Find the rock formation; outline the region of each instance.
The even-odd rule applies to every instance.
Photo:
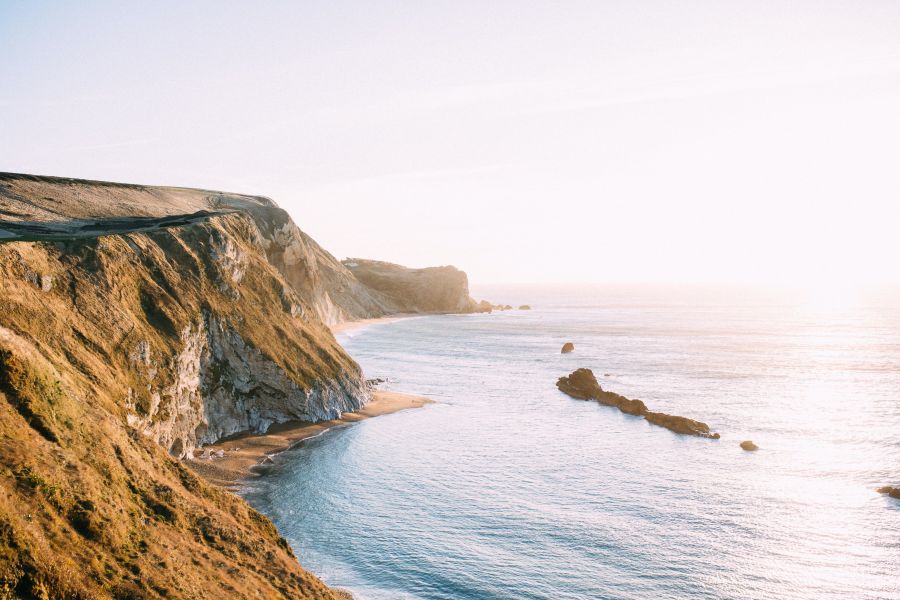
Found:
[[[229,213],[243,213],[253,218],[258,242],[266,257],[312,312],[327,325],[353,320],[410,312],[488,312],[469,297],[467,275],[452,266],[414,269],[377,261],[349,259],[341,263],[294,224],[287,213],[268,198],[195,189],[148,186],[6,173],[0,173],[0,240],[65,240],[95,237],[100,234],[123,233],[181,226]]]
[[[878,488],[876,492],[887,495],[892,498],[900,499],[900,487],[883,486],[885,487]]]
[[[198,447],[238,432],[264,432],[271,424],[295,419],[316,421],[333,418],[366,404],[370,393],[360,369],[335,340],[326,324],[400,311],[471,309],[465,274],[450,267],[408,271],[404,300],[369,287],[295,226],[286,213],[266,198],[197,190],[140,186],[0,173],[0,433],[0,458],[8,476],[0,482],[0,596],[51,598],[203,598],[248,597],[333,598],[335,594],[301,567],[270,521],[235,496],[209,486],[175,459],[192,456]]]
[[[746,451],[755,451],[759,449],[759,448],[755,443],[750,440],[745,440],[740,443],[741,448]]]
[[[493,309],[493,305],[488,301],[482,300],[476,304],[475,304],[471,312],[478,313],[492,313]]]
[[[519,310],[531,310],[531,306],[527,304],[523,304],[518,307]]]
[[[469,296],[468,281],[465,273],[451,266],[434,267],[414,269],[386,262],[348,257],[342,264],[352,273],[354,277],[372,291],[376,292],[389,313],[413,313],[417,312],[448,313],[491,312],[483,309],[483,304],[478,304]]]
[[[564,354],[573,352],[575,349],[574,344],[570,342],[566,342],[562,347],[561,352],[562,353]]]
[[[584,400],[594,400],[602,404],[618,408],[621,412],[632,415],[644,417],[648,422],[668,429],[676,433],[716,439],[720,437],[718,433],[711,433],[708,424],[683,417],[650,411],[641,400],[631,399],[602,389],[592,371],[586,368],[580,368],[567,376],[561,377],[557,382],[558,389],[573,398]]]

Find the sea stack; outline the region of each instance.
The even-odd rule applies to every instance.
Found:
[[[746,451],[755,451],[759,449],[759,448],[755,443],[750,440],[745,440],[740,443],[741,448]]]
[[[565,354],[573,352],[575,348],[573,343],[569,342],[567,342],[562,346],[561,353]]]

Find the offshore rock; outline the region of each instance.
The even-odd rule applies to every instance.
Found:
[[[684,417],[657,412],[648,411],[643,415],[649,422],[666,428],[674,432],[685,435],[691,435],[713,439],[719,439],[721,434],[715,433],[711,433],[709,426],[705,423]]]
[[[562,353],[564,354],[574,352],[575,348],[574,344],[570,342],[566,342],[562,347],[561,352]]]
[[[746,451],[755,451],[759,449],[759,448],[755,443],[750,440],[745,440],[740,443],[741,448]]]
[[[493,305],[489,301],[483,300],[472,306],[471,312],[478,313],[492,313],[493,309]]]
[[[892,498],[900,499],[900,487],[883,486],[885,487],[878,488],[876,492],[887,495]]]
[[[711,433],[708,425],[702,422],[683,417],[650,411],[641,400],[627,398],[618,394],[606,391],[602,389],[592,371],[586,368],[580,368],[567,376],[561,377],[557,382],[558,389],[573,398],[584,400],[594,400],[602,404],[618,408],[621,412],[632,415],[644,417],[648,422],[668,429],[676,433],[716,439],[720,437],[718,433]]]

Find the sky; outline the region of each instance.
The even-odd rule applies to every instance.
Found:
[[[334,256],[382,259],[412,266],[455,264],[476,283],[529,282],[612,282],[864,284],[900,283],[900,3],[894,0],[518,1],[96,2],[0,1],[0,170],[269,195]]]

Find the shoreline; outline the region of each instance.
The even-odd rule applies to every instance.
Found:
[[[340,418],[319,422],[290,421],[272,425],[265,434],[242,435],[203,447],[203,451],[209,450],[214,458],[200,458],[186,459],[184,463],[196,473],[214,485],[233,491],[240,490],[241,484],[252,477],[263,475],[272,456],[288,450],[302,442],[339,427],[344,427],[366,419],[421,407],[435,402],[425,397],[397,392],[376,390],[371,401],[357,411],[343,414]],[[219,451],[223,451],[223,457],[214,456]]]
[[[386,324],[414,317],[426,316],[429,313],[403,313],[399,314],[351,321],[346,321],[328,326],[333,335],[344,334],[362,329],[371,325]]]

